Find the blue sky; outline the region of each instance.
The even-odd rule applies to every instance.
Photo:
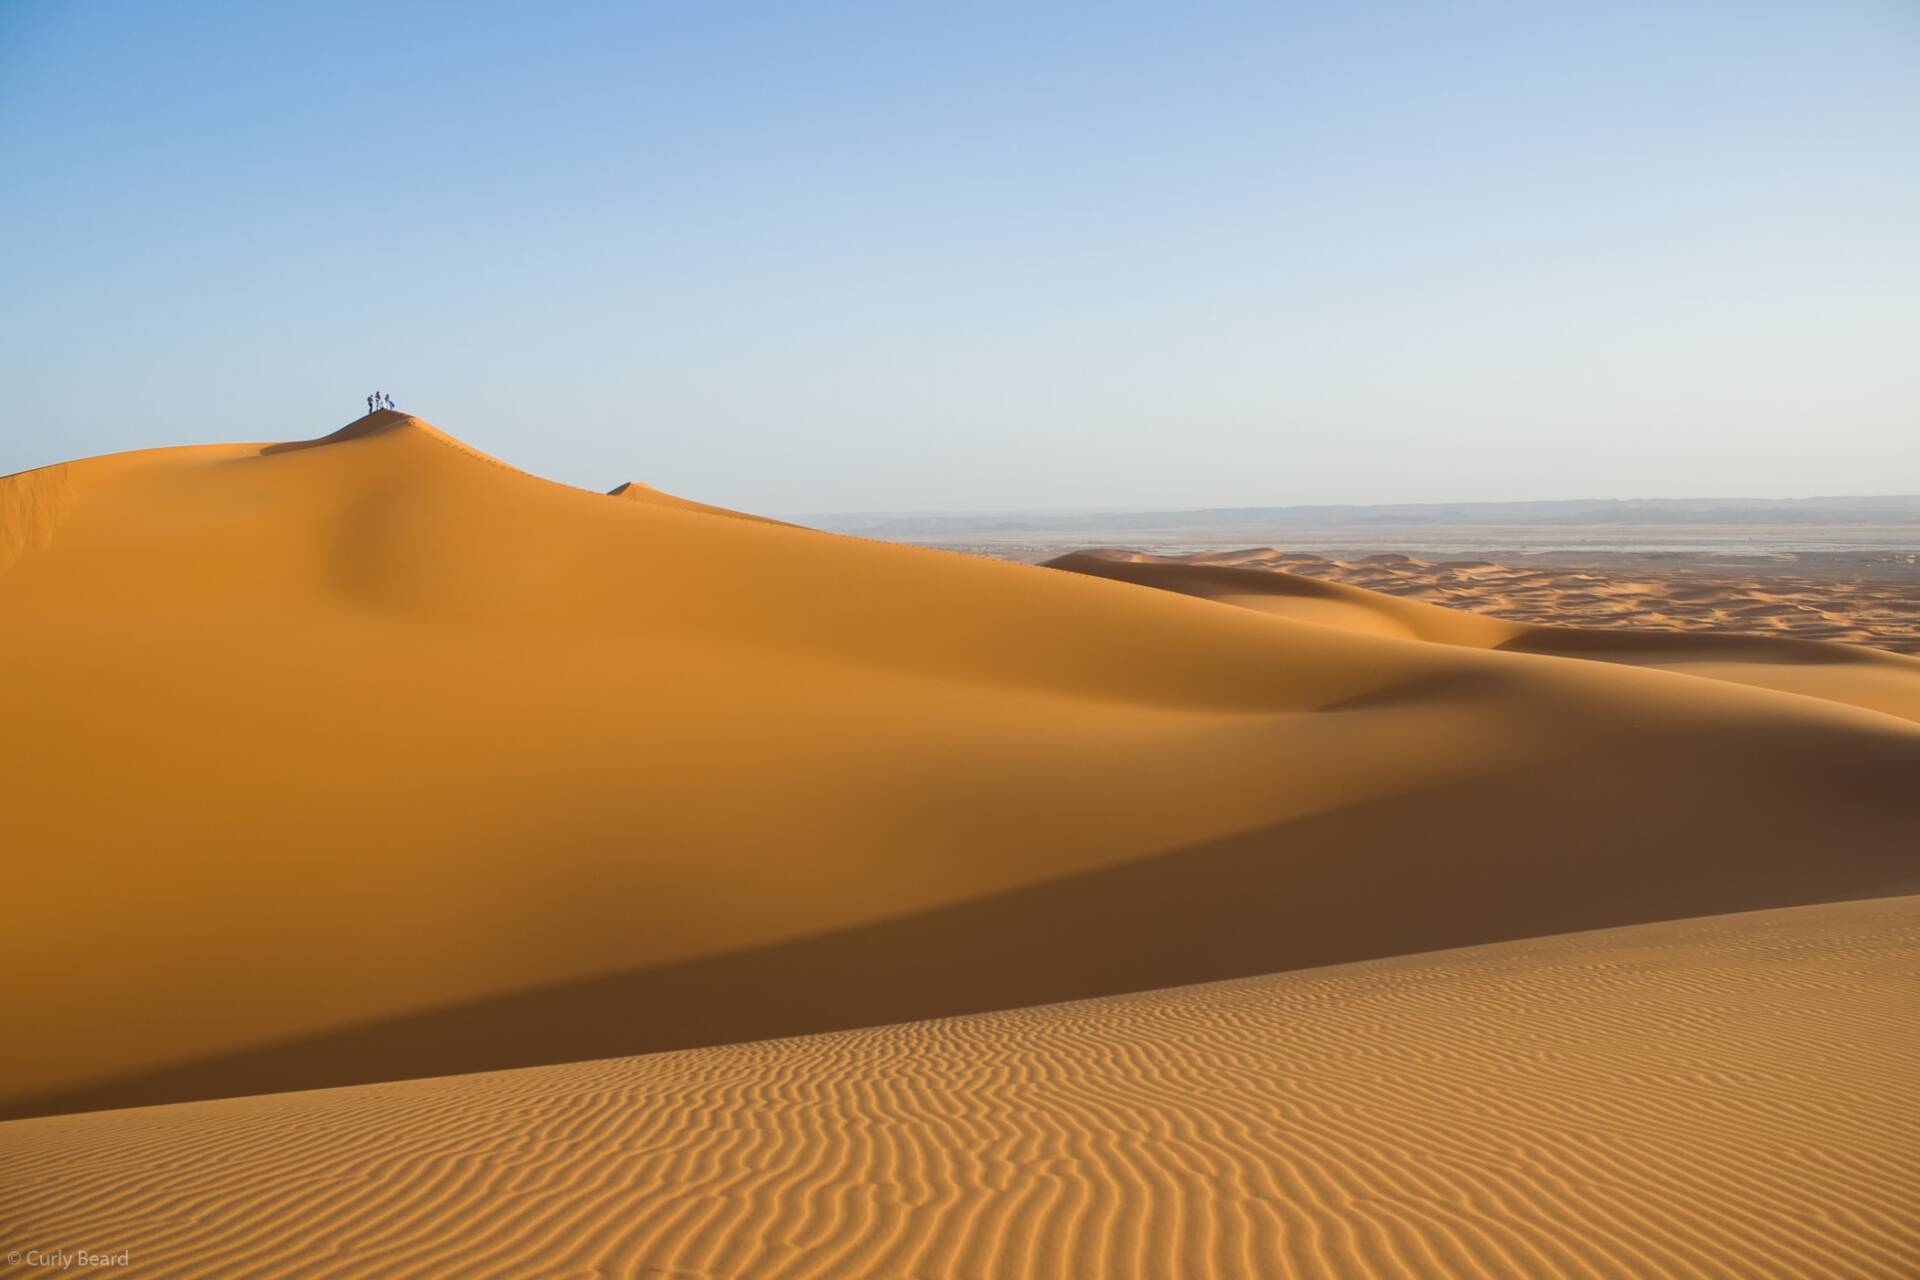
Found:
[[[356,416],[374,386],[466,441],[539,474],[600,489],[633,478],[707,500],[785,513],[1650,496],[1779,496],[1920,491],[1920,4],[1905,0],[1130,5],[246,4],[11,1],[0,17],[0,473],[126,447],[318,435]]]

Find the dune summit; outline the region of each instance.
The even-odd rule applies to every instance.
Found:
[[[1466,616],[1359,592],[1298,609],[1257,607],[1260,591],[1150,590],[1099,563],[1064,572],[819,534],[632,490],[616,498],[535,479],[403,414],[380,413],[318,442],[153,450],[77,462],[0,480],[0,664],[6,672],[0,791],[15,889],[0,946],[4,1026],[1,1108],[19,1116],[555,1063],[976,1012],[1562,932],[1920,890],[1916,661],[1829,645],[1593,662],[1579,633],[1517,645],[1441,635]]]

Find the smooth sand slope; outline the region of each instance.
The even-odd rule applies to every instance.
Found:
[[[15,1116],[556,1062],[994,1009],[1576,929],[1920,890],[1920,741],[1907,666],[1826,683],[1827,698],[1657,670],[1332,626],[1098,578],[869,542],[548,483],[478,453],[417,420],[389,412],[314,443],[161,450],[93,459],[0,480],[0,790],[11,891],[0,950],[0,1110]],[[1713,665],[1779,662],[1731,651]]]
[[[129,1250],[129,1274],[148,1276],[674,1276],[788,1278],[1410,1276],[1605,1277],[1912,1277],[1920,1270],[1920,900],[1912,897],[1651,925],[875,1030],[515,1072],[17,1122],[0,1127],[0,1183],[20,1189],[0,1210],[8,1241]]]

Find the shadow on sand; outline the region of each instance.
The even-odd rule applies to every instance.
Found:
[[[1547,934],[1719,913],[1919,891],[1920,788],[1906,806],[1888,807],[1890,758],[1883,742],[1864,752],[1857,734],[1783,742],[1756,778],[1753,740],[1742,742],[1743,769],[1714,769],[1712,760],[1729,742],[1694,734],[1595,777],[1578,756],[1540,764],[1528,771],[1288,823],[1102,870],[884,922],[750,951],[493,998],[12,1102],[1,1119],[579,1061],[963,1014]],[[1920,749],[1899,768],[1920,771]]]

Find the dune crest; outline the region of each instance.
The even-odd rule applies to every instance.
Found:
[[[0,1043],[0,1114],[45,1113],[566,1061],[957,1014],[1577,929],[1919,890],[1920,727],[1844,699],[1307,621],[1091,576],[844,538],[632,496],[620,500],[525,475],[406,415],[386,414],[312,443],[151,450],[70,464],[60,533],[0,577],[0,669],[31,673],[4,690],[0,793],[10,845],[34,858],[0,938],[0,1018],[36,1032]]]
[[[795,527],[785,522],[679,497],[631,480],[621,484],[609,491],[609,496],[670,508],[787,527]]]
[[[348,444],[396,434],[428,440],[521,475],[528,475],[497,458],[483,452],[413,415],[392,410],[378,410],[326,435],[310,439],[263,445],[258,451],[263,457]]]

